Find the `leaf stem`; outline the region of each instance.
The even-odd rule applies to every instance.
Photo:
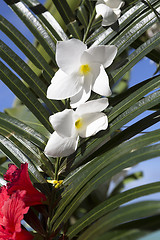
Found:
[[[92,24],[96,14],[96,10],[95,7],[93,11],[90,19],[85,33],[83,38],[83,42],[85,42],[87,37]]]
[[[160,22],[160,14],[154,9],[149,1],[149,0],[144,1],[146,0],[142,0],[142,2],[146,4],[146,5],[150,7],[150,8],[155,14],[159,22]]]

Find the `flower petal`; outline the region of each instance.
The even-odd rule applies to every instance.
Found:
[[[26,240],[31,240],[35,237],[33,236],[31,236],[33,235],[29,232],[23,229],[22,228],[21,232],[16,233],[15,240],[23,240],[21,239]]]
[[[94,75],[93,76],[93,79],[97,79],[95,78],[99,75],[101,63],[99,63],[100,61],[99,62],[97,57],[98,55],[96,57],[96,53],[92,55],[89,51],[85,51],[82,55],[81,60],[81,64],[88,64],[90,68],[90,74]],[[97,50],[97,54],[99,54],[98,52]],[[95,48],[97,48],[96,46]]]
[[[84,138],[89,137],[93,135],[94,135],[101,130],[103,130],[107,129],[108,125],[108,120],[107,116],[103,113],[92,113],[84,115],[83,116],[82,120],[83,122],[83,126],[79,129],[78,134],[79,132],[79,136]]]
[[[13,233],[16,232],[20,232],[21,230],[21,221],[26,213],[28,212],[29,208],[30,207],[26,207],[24,200],[24,197],[26,193],[25,189],[24,191],[17,190],[16,192],[12,194],[10,198],[5,202],[1,210],[3,214],[3,225],[8,231]]]
[[[85,57],[89,60],[87,61],[95,62],[101,64],[106,68],[111,65],[117,53],[117,47],[113,45],[109,45],[105,46],[99,46],[91,47],[84,52],[89,54]]]
[[[51,116],[50,116],[49,120],[51,123],[54,129],[57,133],[58,134],[62,137],[71,137],[75,135],[74,117],[74,111],[70,109],[65,109],[64,111],[60,112],[57,113]]]
[[[65,41],[61,41],[57,43],[56,50],[56,61],[59,67],[66,73],[70,74],[76,71],[78,71],[80,64],[80,59],[82,54],[87,48],[87,47],[84,43],[77,39],[72,39]]]
[[[82,89],[75,95],[70,98],[70,104],[71,108],[76,108],[81,104],[82,104],[88,100],[91,94],[92,80],[93,76],[92,74],[88,74],[88,75],[84,77],[84,83]]]
[[[115,14],[116,14],[118,18],[119,18],[121,14],[121,10],[119,9],[113,9]]]
[[[103,4],[99,3],[101,4],[96,4],[96,10],[97,14],[102,16],[103,17],[102,26],[109,26],[116,22],[118,18],[116,14],[114,13],[113,9],[109,7],[105,4]]]
[[[76,136],[72,138],[63,138],[60,136],[55,132],[50,136],[50,137],[49,141],[48,141],[46,146],[44,150],[44,152],[47,156],[58,157],[63,157],[68,156],[75,152],[77,148],[78,142],[79,137]]]
[[[13,172],[12,173],[12,178],[10,177],[10,182],[7,183],[7,190],[9,195],[11,195],[18,190],[25,190],[26,192],[24,199],[26,206],[32,206],[42,204],[44,200],[45,201],[47,200],[45,195],[37,190],[33,185],[30,179],[28,171],[28,165],[26,162],[25,164],[21,164],[21,169],[16,168],[15,171],[9,164],[9,169],[11,168]],[[7,170],[5,177],[8,175],[8,171],[9,171],[9,175],[11,176],[11,172],[10,170]]]
[[[111,95],[111,91],[110,89],[108,76],[105,71],[103,66],[101,65],[100,69],[100,73],[99,76],[98,76],[93,84],[92,90],[96,93],[100,94],[102,96],[109,96]]]
[[[10,196],[8,194],[6,186],[2,186],[0,189],[0,226],[3,225],[3,218],[4,216],[1,210],[4,204],[9,198]],[[0,234],[0,238],[1,240],[1,236]],[[0,231],[1,233],[1,229]]]
[[[9,164],[8,167],[7,171],[4,175],[4,179],[7,181],[11,182],[13,179],[13,175],[15,179],[15,171],[17,170],[17,166],[13,164]]]
[[[47,98],[59,100],[68,98],[75,95],[76,94],[80,91],[82,84],[82,77],[77,74],[68,75],[63,72],[62,70],[58,70],[52,79],[51,83],[47,90]]]
[[[80,105],[76,110],[75,113],[80,116],[82,116],[86,114],[93,113],[95,113],[103,111],[109,104],[108,99],[106,98],[100,98],[100,99],[89,101],[85,103]]]

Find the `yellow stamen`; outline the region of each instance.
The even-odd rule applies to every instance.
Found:
[[[58,188],[62,185],[59,183],[59,182],[53,187]]]
[[[82,119],[80,117],[75,123],[75,127],[78,129],[82,127]]]
[[[87,75],[90,71],[91,70],[89,65],[87,64],[83,65],[81,65],[80,70],[79,70],[81,75]]]
[[[55,188],[58,188],[62,185],[63,181],[64,180],[58,180],[60,181],[56,180],[47,180],[47,182],[53,184]]]

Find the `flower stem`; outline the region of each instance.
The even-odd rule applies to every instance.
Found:
[[[57,158],[57,160],[55,166],[55,171],[54,180],[58,180],[58,174],[61,160],[61,158]]]

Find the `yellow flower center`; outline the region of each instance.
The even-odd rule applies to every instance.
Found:
[[[87,64],[83,65],[80,66],[80,70],[79,70],[81,75],[87,75],[90,71],[91,70],[89,65]]]
[[[82,119],[79,118],[75,123],[75,127],[78,129],[80,129],[82,126]]]

